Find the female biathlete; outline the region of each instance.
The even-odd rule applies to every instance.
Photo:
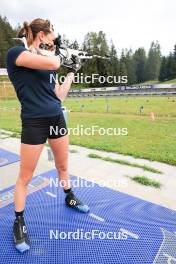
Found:
[[[9,77],[15,89],[18,98],[21,104],[21,118],[22,124],[20,154],[20,167],[15,189],[14,201],[15,205],[15,219],[13,227],[14,242],[17,249],[21,252],[29,250],[30,244],[23,213],[24,213],[27,190],[27,187],[32,177],[42,150],[47,139],[54,155],[55,165],[62,183],[64,182],[63,187],[66,196],[65,201],[68,206],[85,213],[89,211],[89,207],[85,205],[76,197],[71,189],[68,170],[68,145],[69,143],[68,132],[61,107],[61,103],[65,98],[71,86],[75,72],[80,69],[81,63],[74,60],[70,67],[64,83],[60,85],[50,81],[50,74],[56,74],[56,70],[68,59],[62,54],[55,56],[51,50],[47,52],[52,56],[43,56],[43,49],[53,50],[55,37],[53,27],[49,20],[39,19],[35,19],[29,24],[25,21],[17,36],[26,38],[29,49],[22,45],[13,47],[8,50],[7,57],[7,69]],[[57,128],[55,131],[62,131],[62,133],[51,133],[50,127]],[[63,127],[65,131],[63,135]]]

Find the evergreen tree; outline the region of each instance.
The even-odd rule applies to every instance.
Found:
[[[111,42],[110,51],[109,55],[108,66],[108,75],[111,76],[116,76],[117,81],[118,79],[119,74],[120,76],[119,62],[117,54],[117,52],[114,45],[112,41]],[[114,85],[116,85],[116,83],[111,83],[113,84],[109,84],[113,86]]]
[[[136,76],[136,67],[135,62],[133,56],[132,50],[131,49],[127,52],[125,61],[126,61],[127,76],[128,80],[128,85],[135,84],[137,79]]]
[[[167,70],[168,74],[167,79],[171,80],[172,79],[176,77],[176,76],[175,61],[174,56],[171,52],[168,58],[167,68],[168,68]]]
[[[105,34],[101,31],[97,34],[96,32],[89,32],[85,37],[83,44],[83,50],[87,51],[89,54],[93,54],[103,56],[107,56],[105,55],[109,54],[109,49],[106,38]],[[85,74],[91,75],[92,74],[98,74],[106,77],[108,73],[108,67],[109,61],[98,58],[93,58],[85,63],[83,67],[82,71]],[[106,85],[106,83],[102,84],[97,81],[94,83],[89,85],[93,86],[101,86]]]
[[[146,62],[147,58],[146,57],[146,53],[144,48],[140,48],[136,50],[133,57],[134,57],[135,68],[136,72],[136,79],[137,83],[141,83],[145,81],[146,81]]]
[[[168,78],[168,61],[166,57],[164,56],[162,59],[161,64],[159,77],[159,81],[166,81]]]
[[[107,56],[105,55],[109,54],[109,49],[108,44],[107,42],[105,33],[102,32],[104,31],[101,31],[98,33],[96,47],[97,48],[97,52],[95,54],[102,56]],[[99,58],[97,58],[96,60],[97,64],[97,68],[98,72],[101,76],[103,76],[107,77],[108,75],[108,70],[109,62],[110,61]],[[100,84],[100,86],[105,86],[108,84],[106,83],[102,84],[104,85]]]
[[[151,43],[151,45],[148,56],[146,67],[146,79],[149,80],[158,80],[160,68],[161,62],[161,56],[160,45],[158,41],[156,43],[154,42]]]
[[[83,50],[88,52],[90,54],[95,54],[96,50],[96,45],[97,33],[95,32],[88,32],[85,37],[84,40],[82,47]],[[93,59],[86,61],[86,62],[83,66],[81,70],[84,74],[85,75],[90,75],[98,72],[97,67],[96,58],[93,58]],[[92,84],[91,82],[90,86],[92,87],[97,86],[97,83]]]
[[[172,69],[172,77],[175,78],[176,78],[176,45],[174,45],[173,55],[172,58],[173,56]]]
[[[14,41],[13,39],[16,35],[16,30],[12,28],[8,21],[6,17],[1,17],[0,15],[0,67],[6,67],[6,54],[8,49],[14,45]]]
[[[120,72],[119,70],[120,76],[127,76],[128,78],[128,74],[126,65],[126,61],[125,52],[123,48],[122,50],[120,60]]]
[[[79,45],[76,39],[70,46],[70,48],[75,49],[79,49]]]

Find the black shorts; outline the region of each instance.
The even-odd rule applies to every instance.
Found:
[[[39,144],[43,144],[45,143],[47,139],[54,139],[59,138],[64,136],[69,133],[68,132],[66,125],[65,119],[63,113],[62,111],[59,115],[53,117],[35,118],[30,118],[23,120],[22,121],[21,143],[35,145]]]

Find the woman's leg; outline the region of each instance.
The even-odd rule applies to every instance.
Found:
[[[65,199],[66,205],[74,209],[78,210],[82,212],[87,213],[89,212],[89,207],[80,201],[74,194],[71,189],[70,183],[70,179],[68,169],[68,157],[69,149],[68,151],[69,141],[68,134],[64,136],[56,139],[48,139],[48,141],[53,152],[54,156],[56,169],[58,170],[58,174],[59,174],[62,185],[66,194],[66,198]]]
[[[44,145],[45,144],[33,145],[25,144],[21,143],[20,156],[21,159],[20,164],[20,169],[18,178],[16,183],[15,192],[15,196],[14,200],[15,204],[15,211],[18,212],[23,211],[25,207],[26,196],[27,192],[27,187],[33,175],[35,169],[42,150]]]
[[[64,136],[56,139],[48,139],[49,144],[52,150],[54,155],[55,165],[60,177],[61,183],[65,190],[70,189],[70,181],[68,169],[68,158],[69,148],[68,150],[69,144],[69,138],[68,134]]]

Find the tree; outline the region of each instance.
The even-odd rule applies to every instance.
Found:
[[[95,53],[96,45],[97,33],[95,32],[88,32],[85,37],[84,40],[82,47],[84,51],[86,51],[90,54],[91,54]],[[94,57],[92,60],[88,60],[83,66],[81,70],[84,74],[85,75],[90,75],[98,72],[97,67],[96,59]],[[98,84],[96,83],[91,83],[90,86],[95,86]]]
[[[176,76],[176,62],[174,58],[174,55],[171,53],[170,52],[168,59],[167,67],[168,69],[167,68],[168,75],[167,77],[169,80],[175,78]]]
[[[136,67],[135,62],[133,56],[132,50],[130,49],[131,50],[127,51],[126,57],[125,59],[127,72],[128,84],[128,85],[135,84],[137,79],[136,72]]]
[[[114,45],[112,41],[111,42],[110,50],[109,54],[108,67],[108,75],[111,76],[116,76],[117,81],[120,74],[119,63],[119,62],[117,54],[117,52]],[[111,84],[109,84],[113,86],[115,84],[113,83]]]
[[[73,49],[79,49],[79,45],[77,41],[78,40],[74,40],[74,42],[69,46]]]
[[[8,21],[6,17],[1,17],[0,15],[0,67],[6,67],[6,54],[8,49],[14,45],[14,43],[13,39],[16,35],[16,30],[12,28]]]
[[[163,57],[161,63],[160,73],[159,78],[160,81],[170,80],[176,78],[176,46],[175,44],[174,49],[172,53],[171,51],[168,57]]]
[[[160,68],[161,62],[161,56],[160,45],[158,41],[156,43],[154,42],[151,43],[151,45],[148,56],[146,67],[146,79],[149,80],[158,80]]]
[[[107,42],[105,33],[102,32],[104,31],[99,31],[97,38],[97,41],[96,46],[97,50],[95,54],[102,56],[105,56],[109,54],[109,49],[108,44]],[[97,58],[97,69],[99,74],[103,76],[107,77],[109,62],[109,61],[103,59]],[[103,84],[106,85],[106,84],[107,83]]]
[[[109,52],[109,48],[107,43],[106,36],[101,30],[98,34],[95,32],[91,32],[87,33],[84,39],[83,46],[82,44],[83,50],[84,50],[88,52],[89,54],[93,54],[102,56],[106,56]],[[108,72],[108,62],[109,61],[98,58],[93,58],[85,63],[82,69],[82,72],[85,74],[89,75],[94,74],[98,74],[106,77]],[[103,84],[98,82],[98,80],[93,83],[89,85],[94,86],[103,86],[107,84],[105,83]]]
[[[128,74],[126,64],[125,52],[123,48],[122,50],[120,60],[120,72],[119,70],[120,76],[128,76]]]
[[[141,83],[145,81],[146,81],[146,61],[147,61],[145,49],[143,48],[138,48],[135,52],[133,56],[135,65],[136,77],[136,79],[137,83]]]
[[[175,78],[176,78],[176,45],[174,45],[174,48],[172,58],[172,77]]]
[[[166,81],[168,78],[168,61],[166,57],[165,56],[163,57],[162,58],[160,70],[159,77],[159,81]]]

